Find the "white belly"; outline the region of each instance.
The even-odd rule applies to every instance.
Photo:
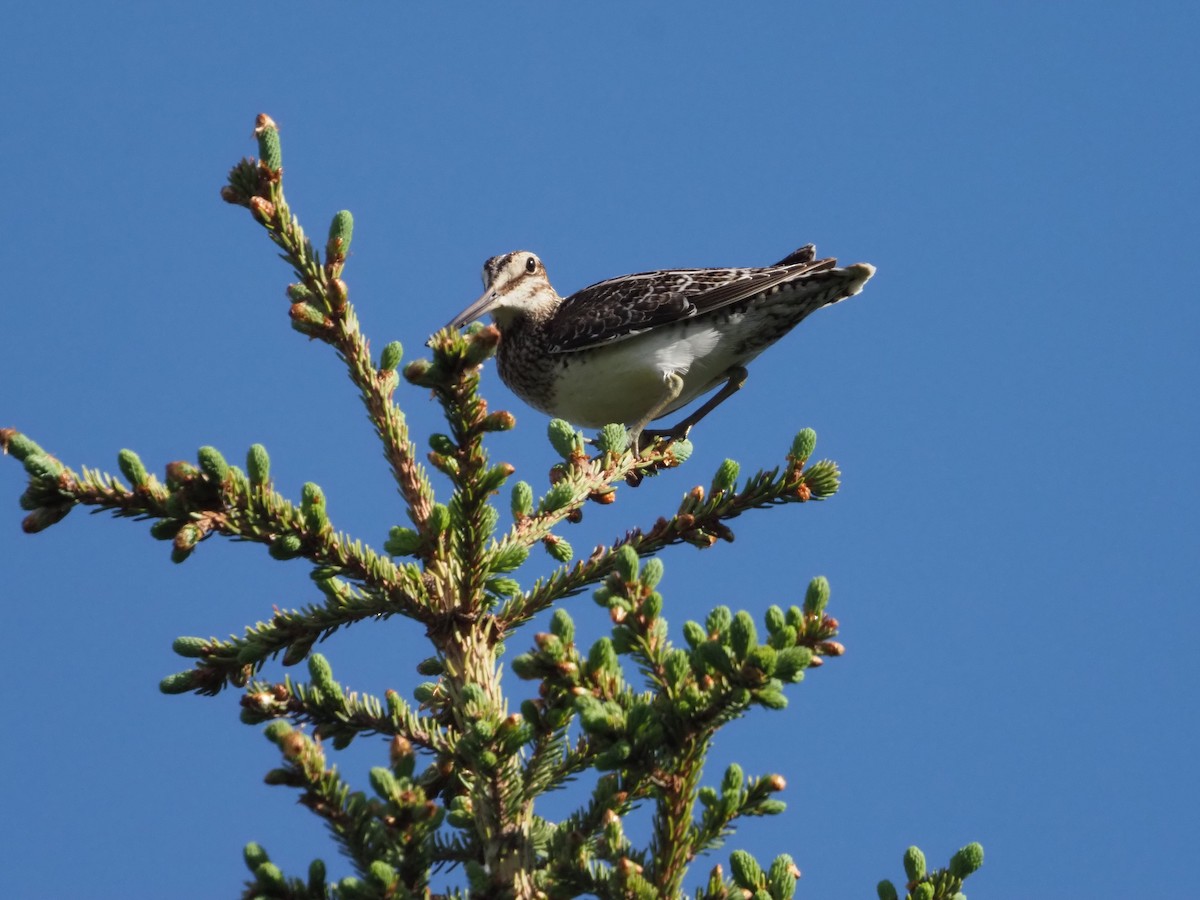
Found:
[[[663,402],[668,393],[666,376],[674,373],[683,377],[684,385],[680,395],[657,413],[656,419],[677,410],[722,382],[728,369],[744,360],[721,348],[721,332],[704,324],[684,329],[662,329],[612,344],[584,354],[572,355],[558,371],[553,408],[545,411],[586,427],[599,427],[613,422],[629,425],[638,421]]]

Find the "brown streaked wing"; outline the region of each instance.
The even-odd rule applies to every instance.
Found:
[[[832,268],[837,264],[835,259],[798,262],[809,248],[805,246],[788,257],[797,263],[780,267],[756,268],[670,270],[637,274],[604,281],[583,289],[565,299],[554,317],[549,335],[551,352],[561,353],[608,344],[635,336],[655,327],[695,317],[738,302],[807,273]]]
[[[752,274],[746,279],[729,282],[713,288],[692,299],[697,309],[697,315],[707,313],[733,304],[805,275],[834,268],[836,264],[836,259],[828,258],[819,261],[793,266],[750,270]]]
[[[691,300],[698,294],[750,270],[697,269],[644,272],[603,281],[585,288],[566,298],[555,314],[549,334],[552,352],[565,352],[601,345],[634,336],[652,328],[691,317],[697,312]]]

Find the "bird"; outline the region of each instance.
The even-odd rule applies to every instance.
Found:
[[[683,440],[694,426],[745,384],[748,363],[811,313],[859,293],[876,269],[865,262],[838,268],[836,258],[817,259],[815,245],[807,244],[767,267],[668,269],[630,274],[598,282],[564,298],[553,288],[540,257],[524,249],[493,257],[483,265],[484,294],[450,321],[447,327],[455,330],[490,313],[500,333],[497,360],[501,380],[529,406],[588,429],[618,422],[626,427],[634,454],[640,454],[643,439]],[[721,389],[698,409],[669,429],[647,432],[646,425],[683,407],[721,385]]]

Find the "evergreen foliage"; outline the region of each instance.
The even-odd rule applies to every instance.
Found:
[[[151,522],[150,533],[181,563],[214,534],[261,545],[277,560],[304,560],[321,599],[299,610],[281,610],[230,639],[179,637],[173,649],[192,666],[161,680],[163,692],[215,695],[230,685],[242,690],[241,719],[263,725],[281,760],[265,780],[297,790],[302,804],[323,820],[356,874],[330,883],[320,859],[302,876],[286,876],[256,843],[245,846],[246,898],[401,898],[431,896],[430,874],[446,866],[459,866],[462,887],[445,896],[653,898],[681,896],[688,866],[730,836],[739,817],[781,814],[784,780],[778,775],[749,776],[731,764],[715,786],[703,784],[704,762],[716,731],[755,706],[778,710],[787,706],[786,687],[843,652],[825,578],[813,578],[801,606],[771,606],[760,618],[720,606],[682,628],[682,644],[671,639],[659,586],[665,571],[655,552],[684,541],[702,549],[733,538],[728,521],[752,509],[825,499],[838,490],[839,469],[828,459],[812,462],[816,433],[801,430],[779,467],[744,477],[733,459],[722,463],[707,490],[697,485],[672,513],[578,559],[561,532],[589,502],[612,504],[620,490],[687,461],[689,442],[658,443],[635,456],[623,427],[610,424],[591,443],[565,421],[550,422],[549,440],[561,458],[543,489],[512,478],[514,467],[490,460],[484,438],[515,425],[511,413],[490,411],[478,392],[480,366],[494,353],[500,334],[488,325],[434,334],[429,355],[402,368],[404,379],[435,394],[448,424],[420,453],[394,396],[403,352],[395,341],[373,359],[342,279],[354,227],[349,211],[333,217],[322,261],[284,199],[280,135],[268,116],[258,117],[259,160],[244,159],[231,170],[223,198],[249,209],[295,272],[288,294],[293,328],[332,347],[348,368],[405,505],[409,524],[393,528],[379,551],[335,528],[321,487],[308,482],[296,502],[274,490],[266,448],[251,446],[242,471],[212,446],[153,475],[131,449],[118,454],[120,477],[91,469],[72,470],[15,429],[0,430],[0,448],[23,463],[30,483],[22,498],[25,532],[40,532],[79,505]],[[408,701],[392,690],[381,698],[346,689],[314,644],[348,624],[399,615],[423,624],[432,646],[416,670],[428,679]],[[790,900],[800,873],[789,855],[764,864],[738,849],[696,891],[696,897]],[[963,879],[982,863],[982,848],[972,843],[958,852],[946,869],[930,872],[916,847],[903,856],[908,898],[959,898]],[[369,772],[369,792],[353,788],[329,761],[329,752],[372,734],[386,739],[387,759]],[[576,644],[574,624],[560,600],[587,590],[610,615],[612,633],[586,647]],[[539,817],[536,799],[590,769],[603,774],[560,822]],[[535,697],[511,711],[497,657],[516,640],[528,648],[510,661],[513,675],[536,686]],[[558,565],[549,576],[526,585],[513,576],[539,543]],[[652,833],[647,846],[634,846],[622,824],[637,806],[652,811]],[[261,680],[263,666],[278,656],[286,667],[306,661],[308,679]],[[549,631],[528,636],[520,631],[536,614],[554,609]],[[436,497],[427,466],[449,478],[450,496]],[[877,886],[882,900],[900,895],[890,881]],[[511,513],[512,526],[498,531],[504,502]]]

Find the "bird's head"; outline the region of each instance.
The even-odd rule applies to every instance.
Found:
[[[560,299],[549,282],[544,268],[539,258],[529,251],[516,251],[489,259],[484,265],[482,274],[485,290],[482,296],[449,322],[449,327],[458,328],[490,312],[502,328],[521,316],[534,316],[552,309]]]

